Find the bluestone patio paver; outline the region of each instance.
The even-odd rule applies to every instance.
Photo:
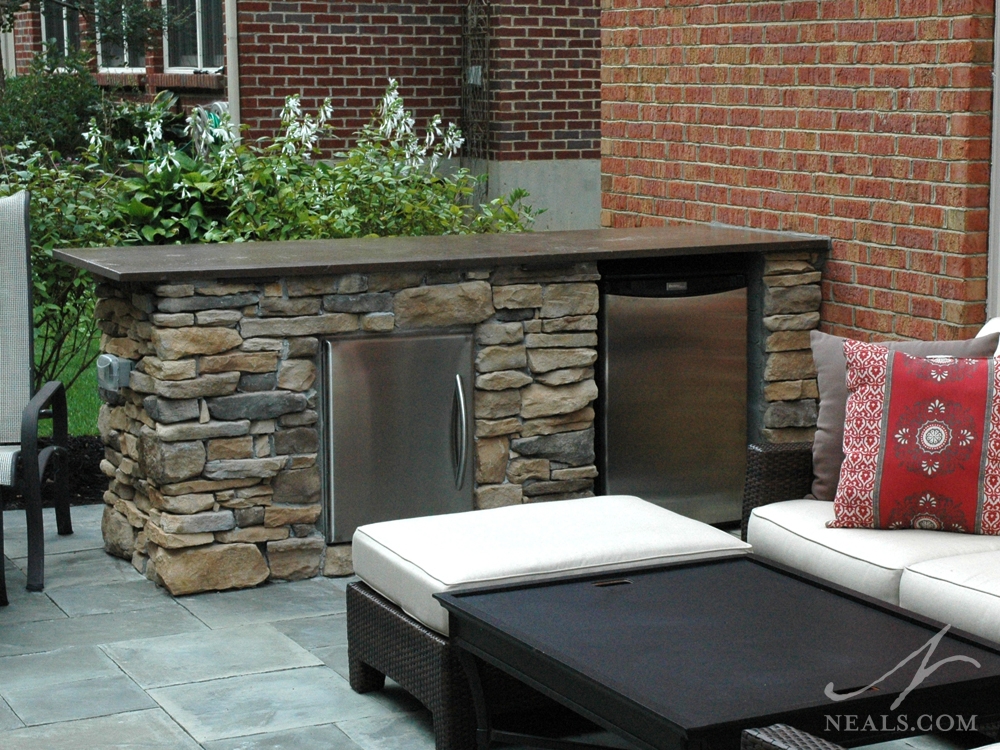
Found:
[[[283,731],[214,741],[203,743],[206,750],[361,750],[361,748],[350,739],[333,723],[320,726],[306,727]],[[406,745],[400,744],[397,748],[406,748]]]
[[[172,602],[170,595],[163,589],[152,585],[144,577],[140,579],[102,585],[46,587],[46,593],[58,607],[70,617],[141,610]]]
[[[45,525],[44,542],[47,557],[72,552],[90,549],[103,549],[103,539],[101,529],[101,522],[104,505],[90,505],[88,506],[76,506],[71,509],[71,515],[74,531],[72,535],[60,536],[57,532],[52,509],[45,509]],[[26,517],[24,511],[6,511],[4,515],[5,530],[3,544],[4,556],[11,559],[27,557]]]
[[[0,734],[0,745],[6,750],[126,750],[200,750],[200,746],[159,708],[134,712],[121,713],[111,716],[30,727]]]
[[[155,702],[129,678],[123,675],[27,687],[6,691],[5,698],[8,704],[26,725],[48,724],[118,714],[124,712],[156,707]]]
[[[342,722],[339,725],[346,735],[367,750],[397,750],[403,748],[407,750],[434,750],[435,744],[432,721],[429,713],[415,716],[375,717]]]
[[[346,612],[345,592],[328,579],[304,580],[293,585],[286,583],[272,583],[246,590],[202,594],[181,598],[176,600],[211,628],[219,628]]]
[[[322,661],[270,625],[261,624],[213,630],[195,635],[188,634],[127,641],[105,646],[105,652],[127,674],[145,689],[251,674],[321,665]]]
[[[347,646],[346,614],[336,614],[317,617],[308,617],[299,619],[278,621],[273,623],[273,627],[287,636],[304,648],[311,651],[318,648],[328,647],[332,645]]]
[[[8,599],[11,605],[0,609],[0,628],[5,629],[14,624],[66,618],[66,613],[53,603],[51,598],[40,592],[30,592],[26,590],[26,575],[17,568],[5,569]],[[4,643],[4,639],[0,639],[0,644]]]
[[[52,590],[60,587],[77,586],[84,584],[104,584],[145,580],[128,561],[108,556],[103,549],[92,549],[76,551],[71,554],[52,554],[46,549],[44,577],[45,589]],[[27,568],[27,557],[13,559],[20,570],[26,572]]]
[[[149,690],[149,695],[199,742],[257,733],[273,732],[295,728],[377,716],[385,717],[401,711],[401,704],[382,694],[360,695],[353,692],[346,681],[326,667],[312,667],[255,675],[249,675]]]
[[[62,648],[38,653],[0,658],[0,697],[4,697],[8,690],[34,686],[42,686],[105,677],[120,676],[122,673],[118,665],[96,646]]]
[[[0,731],[20,728],[25,725],[20,721],[4,700],[0,697]]]

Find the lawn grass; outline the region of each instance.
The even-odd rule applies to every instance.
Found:
[[[67,391],[68,433],[75,436],[98,435],[98,416],[101,403],[97,388],[96,365],[92,362]],[[99,350],[99,337],[95,336],[91,344],[90,350],[79,353],[73,360],[81,361],[88,357],[93,357]],[[68,372],[74,372],[77,367],[71,366]]]

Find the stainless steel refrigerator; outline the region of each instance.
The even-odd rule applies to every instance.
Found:
[[[473,345],[471,333],[424,333],[408,335],[365,336],[324,340],[322,350],[323,401],[322,405],[323,471],[327,536],[331,542],[348,542],[359,524],[473,509]]]
[[[740,268],[698,268],[694,260],[678,268],[636,266],[602,271],[600,360],[603,400],[598,422],[599,461],[604,493],[633,494],[677,512],[712,524],[739,521],[747,442],[747,302],[746,275]]]

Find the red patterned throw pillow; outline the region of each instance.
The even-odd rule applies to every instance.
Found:
[[[844,438],[845,455],[834,503],[836,520],[828,525],[841,528],[928,529],[1000,536],[1000,373],[1000,359],[963,359],[947,356],[916,357],[863,342],[845,341],[848,396]]]

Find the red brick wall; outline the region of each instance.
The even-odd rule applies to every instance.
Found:
[[[499,160],[600,158],[600,0],[495,0],[491,2],[490,73],[492,93],[490,158]]]
[[[330,146],[342,148],[351,134],[369,120],[391,77],[397,79],[407,107],[414,111],[419,129],[433,114],[441,114],[445,121],[460,122],[461,11],[465,0],[439,0],[435,2],[360,3],[344,2],[271,2],[267,0],[240,0],[238,5],[242,120],[251,126],[251,137],[273,133],[286,96],[301,92],[304,106],[312,112],[325,97],[331,97],[338,140]]]
[[[603,0],[603,173],[603,223],[617,227],[685,220],[820,233],[835,238],[833,252],[824,272],[823,327],[862,338],[949,338],[969,336],[985,316],[993,13],[993,0],[800,0],[708,3],[695,0]]]

